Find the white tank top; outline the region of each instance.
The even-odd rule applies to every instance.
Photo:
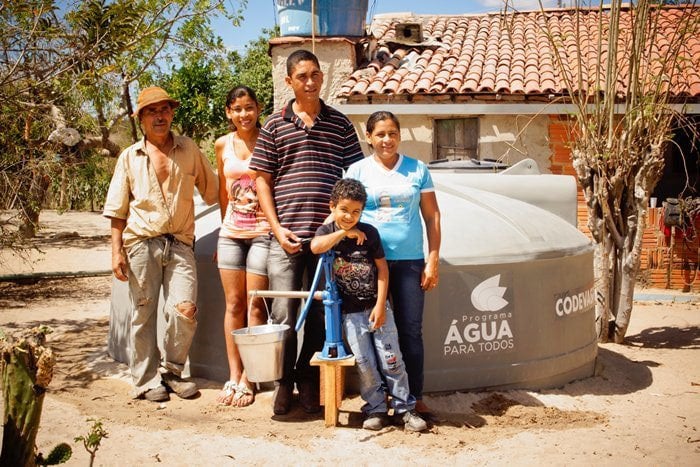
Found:
[[[236,155],[233,138],[233,133],[228,133],[222,155],[223,169],[228,197],[228,205],[225,213],[220,231],[220,236],[232,238],[250,238],[268,234],[270,227],[259,205],[253,171],[248,168],[250,157],[243,160]]]

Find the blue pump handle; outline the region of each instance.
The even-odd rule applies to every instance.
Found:
[[[317,288],[323,266],[324,261],[331,261],[331,255],[327,252],[322,254],[321,258],[318,262],[316,272],[315,270],[314,276],[304,308],[299,316],[295,327],[295,331],[299,332],[311,306],[314,294]]]

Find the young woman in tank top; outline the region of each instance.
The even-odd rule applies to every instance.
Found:
[[[259,206],[253,171],[247,167],[259,133],[259,122],[260,108],[254,91],[246,86],[237,86],[227,94],[225,114],[233,126],[233,131],[217,139],[215,144],[219,181],[219,199],[222,221],[217,249],[217,260],[226,303],[224,330],[230,375],[217,399],[218,404],[244,407],[254,402],[255,394],[253,384],[248,381],[237,347],[233,339],[232,331],[243,327],[264,324],[267,317],[263,299],[258,297],[249,304],[247,298],[249,290],[264,289],[268,288],[267,259],[269,248],[269,226]]]

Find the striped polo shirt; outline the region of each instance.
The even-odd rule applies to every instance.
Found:
[[[261,130],[249,165],[251,169],[271,174],[273,182],[273,193],[276,210],[281,226],[290,230],[300,237],[311,237],[329,214],[330,194],[335,183],[350,165],[364,158],[354,126],[345,115],[321,102],[321,110],[312,128],[308,128],[292,109],[293,99],[284,109],[271,115],[265,122]]]

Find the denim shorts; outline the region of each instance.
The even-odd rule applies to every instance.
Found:
[[[269,252],[270,238],[268,235],[262,235],[248,239],[242,239],[223,237],[219,237],[217,248],[218,269],[241,270],[260,275],[267,276],[267,261]]]

